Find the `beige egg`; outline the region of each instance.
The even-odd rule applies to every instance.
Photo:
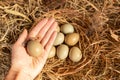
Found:
[[[54,57],[56,52],[56,48],[53,46],[50,51],[48,57],[49,58],[50,58]]]
[[[81,60],[82,56],[82,54],[79,48],[77,47],[73,47],[70,49],[69,56],[70,60],[74,61],[72,62],[77,62]]]
[[[37,57],[42,54],[43,50],[43,47],[42,46],[39,42],[35,40],[32,40],[28,42],[27,45],[27,50],[30,56]]]
[[[62,44],[64,41],[64,34],[60,32],[58,33],[53,45],[56,46]]]
[[[62,60],[67,58],[69,50],[68,46],[64,44],[61,44],[61,45],[57,47],[57,54],[58,58]]]
[[[73,33],[74,32],[74,28],[71,24],[67,23],[68,24],[63,24],[61,27],[61,32],[65,33],[63,34]]]
[[[57,33],[58,32],[60,32],[60,27],[58,25],[56,28]]]
[[[70,46],[72,46],[78,43],[79,39],[79,34],[77,33],[69,33],[71,34],[67,34],[65,38],[65,43]]]

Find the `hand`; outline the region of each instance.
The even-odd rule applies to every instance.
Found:
[[[30,76],[33,79],[39,74],[44,66],[48,56],[48,54],[57,34],[57,32],[55,30],[57,26],[57,21],[56,23],[54,18],[50,18],[48,19],[46,18],[44,19],[38,23],[35,27],[31,29],[30,33],[28,34],[26,29],[24,30],[14,45],[13,44],[12,51],[12,63],[10,72],[11,71],[23,73]],[[39,37],[39,41],[42,45],[44,48],[44,52],[38,57],[33,57],[28,54],[25,47],[23,46],[25,45],[23,45],[26,40],[33,38],[33,37],[36,38],[34,37]],[[15,76],[15,73],[14,74]]]

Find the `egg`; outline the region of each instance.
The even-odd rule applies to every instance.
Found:
[[[58,25],[56,28],[57,33],[58,32],[60,32],[60,27]]]
[[[72,46],[76,44],[79,40],[79,34],[77,33],[69,33],[71,34],[67,34],[65,38],[65,43],[70,46]]]
[[[35,40],[32,40],[28,42],[27,45],[27,50],[30,56],[37,57],[42,54],[43,50],[43,47],[42,46],[39,42]]]
[[[53,44],[55,46],[62,44],[64,41],[64,34],[60,32],[57,34],[57,36]]]
[[[49,58],[50,58],[54,57],[56,52],[56,48],[53,46],[50,51],[48,57]]]
[[[82,56],[81,50],[77,47],[73,47],[70,49],[69,56],[70,60],[74,62],[79,62],[81,60]]]
[[[65,33],[63,34],[73,33],[74,31],[74,27],[70,24],[68,23],[61,26],[61,32]]]
[[[67,45],[63,44],[61,44],[61,45],[57,47],[57,55],[59,59],[63,60],[67,58],[69,50],[69,47]]]

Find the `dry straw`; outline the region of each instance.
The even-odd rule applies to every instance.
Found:
[[[18,36],[22,31],[25,28],[29,29],[39,21],[45,17],[54,17],[58,21],[59,25],[66,23],[71,23],[74,27],[77,33],[79,33],[80,38],[77,46],[81,49],[83,56],[82,60],[78,63],[74,63],[68,59],[67,59],[63,61],[59,60],[57,57],[49,59],[47,61],[41,73],[37,76],[35,80],[119,80],[120,78],[120,14],[120,4],[119,0],[8,0],[1,0],[0,3],[0,64],[0,79],[3,79],[5,75],[10,67],[10,63],[11,45],[15,42],[18,37]]]

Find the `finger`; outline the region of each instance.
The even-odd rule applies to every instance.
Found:
[[[39,32],[45,25],[48,21],[48,18],[46,18],[41,21],[30,31],[28,39],[29,38],[31,38],[36,37],[36,36]]]
[[[46,51],[49,52],[52,46],[57,35],[57,33],[58,32],[54,31],[46,45],[45,48]]]
[[[50,37],[50,38],[45,47],[45,52],[44,50],[45,53],[40,55],[37,59],[38,61],[39,64],[39,61],[43,60],[43,62],[47,59],[48,55],[48,53],[50,50],[57,35],[57,32],[55,30]]]
[[[49,29],[45,35],[41,42],[41,43],[44,47],[50,38],[52,34],[55,30],[57,26],[57,22],[54,22]]]
[[[57,35],[57,32],[53,32],[53,34],[51,36],[50,40],[47,45],[46,47],[46,51],[43,51],[46,53],[43,53],[38,57],[34,59],[36,60],[35,63],[38,67],[39,70],[36,71],[41,71],[43,67],[44,66],[46,61],[48,57],[48,51],[50,51],[50,47],[51,48],[54,41]]]
[[[37,36],[38,38],[39,36],[39,41],[41,41],[45,35],[48,30],[55,20],[54,18],[50,18],[47,23],[40,31]]]
[[[22,45],[25,41],[27,37],[28,34],[26,29],[24,29],[24,30],[20,36],[19,37],[15,44],[17,44]]]

